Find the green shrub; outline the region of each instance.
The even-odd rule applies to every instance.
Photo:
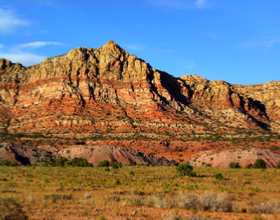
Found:
[[[0,160],[0,166],[17,166],[18,164],[14,162],[11,162],[7,160],[2,159],[4,160]]]
[[[131,176],[135,176],[135,173],[133,171],[129,171],[129,175]]]
[[[276,167],[278,169],[280,169],[280,163],[278,163]]]
[[[110,165],[109,161],[105,160],[101,161],[97,164],[97,167],[109,167]]]
[[[122,168],[123,165],[119,162],[113,162],[109,165],[114,169]]]
[[[84,158],[80,158],[74,157],[72,160],[65,162],[65,166],[80,167],[92,167],[93,165],[91,163],[87,163],[89,162],[85,159]]]
[[[261,168],[265,169],[266,168],[266,164],[264,160],[262,159],[257,159],[253,165],[253,168]]]
[[[212,167],[212,164],[207,163],[205,166],[206,167]]]
[[[98,219],[101,220],[105,220],[105,216],[103,215],[99,215]]]
[[[214,177],[218,180],[223,180],[224,178],[224,177],[221,173],[217,173],[217,175],[216,173]]]
[[[107,167],[105,167],[104,171],[109,172],[111,170]]]
[[[196,174],[191,170],[193,170],[193,166],[192,166],[188,163],[184,164],[179,164],[176,168],[177,173],[182,176],[196,176]]]
[[[65,166],[65,162],[69,161],[68,160],[67,158],[59,156],[56,160],[54,164],[55,166],[59,166],[64,167]]]
[[[245,168],[248,169],[252,168],[253,164],[250,163],[246,165]]]
[[[236,162],[231,162],[229,165],[230,168],[241,168],[240,164]]]
[[[41,162],[41,167],[47,167],[49,165],[47,163],[43,162],[42,164]]]

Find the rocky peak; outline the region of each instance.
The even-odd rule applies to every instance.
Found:
[[[23,67],[22,64],[21,64],[17,62],[18,63],[13,63],[9,60],[2,58],[0,60],[0,74],[5,72],[6,71],[13,71],[21,69]]]
[[[248,99],[246,91],[252,91],[250,87],[232,85],[222,81],[211,81],[196,75],[186,75],[177,79],[165,72],[156,70],[143,60],[139,59],[134,55],[130,54],[113,41],[109,41],[103,46],[96,49],[79,47],[64,55],[48,58],[40,64],[23,68],[19,63],[15,64],[4,59],[0,59],[0,69],[5,75],[0,77],[0,104],[1,108],[0,115],[0,128],[13,132],[21,132],[27,129],[42,132],[68,132],[72,131],[101,132],[106,131],[125,132],[133,130],[140,130],[152,132],[189,132],[195,130],[202,131],[212,129],[238,127],[252,128],[269,127],[271,123],[266,116],[267,115],[277,121],[279,120],[279,98],[277,87],[268,95],[275,98],[269,107],[261,97],[266,97],[262,94]],[[9,119],[3,112],[12,113]],[[278,125],[271,124],[276,131]],[[277,85],[277,81],[270,83]],[[21,68],[20,73],[17,68]]]
[[[74,61],[79,61],[84,62],[82,61],[87,61],[94,56],[94,49],[87,47],[86,48],[82,47],[77,47],[79,48],[73,49],[66,55],[69,60]]]
[[[115,42],[111,40],[109,41],[103,46],[101,47],[104,49],[108,49],[112,50],[119,51],[121,50],[120,46]]]

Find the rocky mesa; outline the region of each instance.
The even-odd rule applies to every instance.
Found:
[[[41,64],[25,67],[18,63],[15,64],[5,59],[0,59],[0,126],[2,131],[13,133],[17,132],[62,133],[94,133],[111,132],[116,133],[129,132],[166,133],[217,132],[221,131],[236,132],[236,129],[244,128],[254,130],[270,130],[279,133],[280,113],[279,82],[272,82],[260,85],[246,86],[236,85],[221,81],[211,81],[195,75],[188,75],[176,78],[165,72],[154,69],[151,65],[124,50],[116,42],[110,41],[98,49],[86,48],[76,48],[66,54],[46,59]]]

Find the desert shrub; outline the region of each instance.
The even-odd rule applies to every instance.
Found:
[[[250,163],[246,165],[245,168],[248,169],[252,168],[253,164]]]
[[[97,164],[97,167],[109,167],[110,165],[109,161],[105,160],[101,161]]]
[[[280,210],[280,201],[267,201],[269,202],[259,203],[253,203],[252,207],[253,209],[252,211],[256,213],[273,214],[279,214]]]
[[[91,167],[94,166],[90,163],[87,163],[89,162],[85,159],[83,158],[79,158],[75,157],[71,160],[66,162],[65,163],[66,166],[81,167]]]
[[[276,167],[278,169],[280,169],[280,163],[278,163]]]
[[[266,164],[264,160],[262,159],[257,159],[253,165],[252,167],[255,168],[261,168],[265,169],[266,168]]]
[[[41,167],[47,167],[49,165],[47,163],[43,162],[42,164],[41,162]]]
[[[229,196],[225,194],[221,194],[217,195],[216,193],[209,192],[205,192],[205,194],[198,197],[196,193],[195,192],[191,192],[191,193],[184,194],[186,193],[181,193],[179,201],[177,201],[179,207],[187,209],[201,210],[205,211],[210,210],[228,212],[232,211],[233,207],[230,200],[230,196]]]
[[[183,193],[182,191],[179,195],[179,199],[180,198],[178,202],[179,207],[186,209],[196,209],[197,207],[197,196],[195,192]]]
[[[135,173],[133,171],[129,171],[129,175],[131,176],[135,176]]]
[[[69,161],[68,160],[67,158],[59,156],[56,160],[54,164],[55,166],[59,166],[64,167],[65,166],[65,162]]]
[[[105,167],[104,171],[109,172],[110,171],[109,167]]]
[[[98,219],[101,220],[105,220],[105,216],[103,215],[99,215]]]
[[[91,193],[87,192],[83,195],[84,200],[85,199],[87,199],[91,198]]]
[[[119,162],[113,162],[109,165],[114,169],[122,168],[123,165]]]
[[[0,166],[16,166],[19,165],[13,162],[11,162],[7,160],[2,159],[1,161],[0,159]]]
[[[212,167],[212,164],[207,163],[205,166],[206,167]]]
[[[0,201],[0,219],[7,220],[25,220],[29,218],[24,214],[26,213],[22,210],[22,206],[18,203],[12,198],[1,198]]]
[[[183,217],[177,217],[170,213],[165,217],[164,216],[163,220],[206,220],[204,219],[206,218],[201,215],[196,215],[198,214],[192,215],[190,215],[188,214]]]
[[[229,196],[224,194],[218,195],[215,193],[210,192],[206,192],[206,193],[198,198],[198,209],[205,211],[208,210],[221,211],[225,212],[229,212],[232,210],[232,206],[230,201],[230,197]]]
[[[57,200],[72,200],[72,194],[69,195],[65,194],[52,194],[50,195],[45,195],[44,198],[46,200],[51,200],[53,202]]]
[[[191,170],[193,170],[193,166],[192,166],[188,163],[184,164],[179,164],[176,168],[177,173],[182,176],[196,176],[196,174]]]
[[[230,168],[241,168],[240,164],[236,162],[231,162],[229,165]]]
[[[217,175],[216,173],[214,177],[218,180],[223,180],[224,178],[224,177],[221,173],[217,173]]]

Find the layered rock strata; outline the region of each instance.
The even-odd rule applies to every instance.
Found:
[[[279,131],[279,82],[261,85],[262,93],[256,91],[254,86],[233,85],[223,81],[209,81],[204,78],[194,75],[188,75],[176,78],[164,72],[152,68],[149,64],[126,51],[113,41],[110,41],[98,49],[86,48],[77,48],[64,55],[49,58],[37,65],[25,67],[18,63],[14,64],[7,60],[0,58],[0,126],[2,131],[11,132],[70,133],[95,133],[110,132],[115,133],[144,131],[150,133],[189,133],[193,131],[200,132],[213,132],[222,131],[235,132],[240,128]]]

